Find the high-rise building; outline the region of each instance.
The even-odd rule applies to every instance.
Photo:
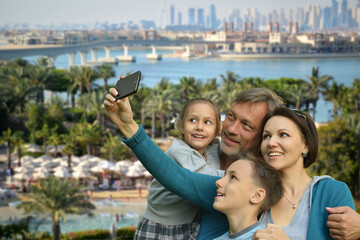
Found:
[[[216,9],[214,4],[213,4],[211,5],[210,6],[209,21],[210,25],[210,29],[216,29],[217,27]]]
[[[205,26],[205,21],[204,10],[203,8],[199,8],[198,10],[197,8],[197,25],[200,26]]]
[[[159,15],[158,22],[158,28],[162,29],[166,27],[168,23],[167,18],[167,16],[165,11],[164,9],[162,10],[161,11]]]
[[[327,29],[331,27],[331,9],[332,11],[331,7],[324,7],[322,11],[321,19],[320,24],[320,28],[323,29]]]
[[[178,20],[177,24],[180,25],[182,25],[182,13],[180,12],[178,12]]]
[[[341,4],[340,15],[340,25],[344,26],[348,26],[348,17],[347,0],[342,0]]]
[[[295,22],[298,22],[298,26],[302,27],[304,26],[305,16],[304,8],[297,8]]]
[[[229,23],[233,22],[234,24],[234,29],[240,29],[242,24],[242,21],[240,15],[240,9],[234,9],[234,8],[230,10],[228,20]]]
[[[193,8],[189,8],[188,11],[188,25],[195,25],[195,9]]]
[[[335,27],[338,26],[338,2],[336,0],[332,0],[331,13],[331,27]]]
[[[281,8],[279,12],[279,22],[280,26],[284,26],[288,23],[286,23],[285,13],[283,8]]]
[[[175,6],[171,5],[170,10],[170,24],[173,25],[175,24],[175,12],[174,7]]]

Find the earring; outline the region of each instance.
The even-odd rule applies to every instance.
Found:
[[[309,153],[305,152],[303,153],[302,154],[303,158],[305,158],[309,155],[307,154]]]

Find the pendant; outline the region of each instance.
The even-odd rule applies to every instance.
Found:
[[[295,209],[296,209],[296,204],[293,204],[292,208]]]

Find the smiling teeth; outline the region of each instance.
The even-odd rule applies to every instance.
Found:
[[[223,196],[223,194],[219,193],[217,193],[217,196]]]
[[[283,154],[280,153],[269,153],[269,154],[270,157],[275,156],[279,156]]]

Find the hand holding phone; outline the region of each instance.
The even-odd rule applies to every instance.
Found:
[[[116,86],[117,87],[115,87],[118,92],[118,95],[114,98],[116,98],[116,100],[124,98],[133,94],[137,92],[139,84],[141,77],[141,72],[139,71],[136,72],[131,74],[117,81]]]

